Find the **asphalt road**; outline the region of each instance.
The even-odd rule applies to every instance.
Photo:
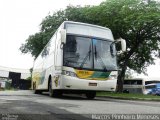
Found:
[[[81,96],[66,95],[61,98],[50,98],[47,93],[40,95],[36,95],[31,92],[33,91],[0,91],[0,120],[4,120],[8,118],[16,120],[82,120],[93,119],[97,119],[99,118],[94,118],[94,115],[98,115],[98,114],[102,115],[129,114],[159,114],[160,112],[160,103],[158,102],[146,101],[139,101],[123,100],[104,98],[98,98],[98,97],[93,100],[87,100],[85,97]]]

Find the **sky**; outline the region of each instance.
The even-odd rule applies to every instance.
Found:
[[[26,54],[26,55],[22,54],[19,49],[22,43],[25,43],[25,40],[31,35],[39,31],[40,28],[39,25],[41,22],[48,14],[61,9],[65,9],[67,5],[82,5],[80,6],[89,5],[96,5],[100,4],[100,3],[105,0],[0,0],[0,16],[1,14],[0,23],[0,66],[2,66],[14,68],[21,68],[28,69],[32,67],[33,65],[33,58],[30,54]]]
[[[135,74],[134,77],[141,78],[141,77],[148,78],[146,77],[155,78],[160,78],[160,59],[156,59],[155,61],[155,65],[150,65],[147,69],[147,73],[148,75],[147,76],[143,74],[137,75],[139,74]]]
[[[0,16],[1,14],[0,23],[1,28],[0,31],[0,66],[15,68],[30,69],[33,65],[33,57],[29,54],[22,54],[19,49],[22,43],[25,43],[25,41],[29,36],[30,35],[34,34],[39,31],[40,27],[39,26],[41,22],[48,14],[61,9],[65,9],[67,5],[82,5],[80,6],[89,5],[96,5],[100,4],[100,3],[105,0],[0,0]],[[148,75],[152,77],[160,77],[159,70],[160,72],[160,60],[156,60],[156,65],[151,65],[153,66],[148,67]],[[145,75],[139,75],[141,77]]]

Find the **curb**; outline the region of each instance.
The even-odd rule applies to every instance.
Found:
[[[142,101],[151,101],[160,102],[160,99],[146,98],[129,98],[114,96],[116,97],[110,96],[97,96],[95,97],[104,98],[109,98],[116,99],[125,100],[129,100]]]

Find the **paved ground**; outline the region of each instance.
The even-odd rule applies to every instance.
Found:
[[[104,98],[97,98],[94,100],[87,100],[86,98],[78,96],[68,96],[68,95],[61,98],[50,98],[46,93],[42,95],[36,95],[31,92],[33,91],[0,91],[0,113],[2,114],[1,118],[12,117],[10,118],[15,117],[14,118],[18,117],[18,120],[46,120],[52,119],[55,120],[78,120],[93,119],[93,115],[96,114],[159,114],[160,112],[160,103],[158,102],[146,101],[137,101],[123,100]]]

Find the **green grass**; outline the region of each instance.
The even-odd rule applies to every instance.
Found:
[[[114,98],[121,99],[136,100],[147,100],[160,101],[160,96],[148,95],[138,94],[134,94],[128,93],[130,94],[126,93],[120,93],[106,92],[97,92],[97,96],[106,97]]]

